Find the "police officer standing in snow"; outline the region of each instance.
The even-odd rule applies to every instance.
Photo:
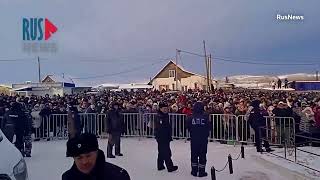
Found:
[[[265,138],[266,136],[266,130],[260,127],[266,127],[266,125],[267,125],[259,106],[260,105],[260,101],[258,100],[254,100],[251,104],[252,108],[253,108],[249,113],[249,115],[248,122],[255,132],[255,145],[258,153],[259,152],[263,152],[262,146],[261,143],[261,138]],[[270,147],[269,142],[266,140],[264,140],[264,147],[265,147],[267,152],[269,152],[273,151]]]
[[[191,116],[187,118],[187,127],[190,133],[191,137],[191,170],[192,168],[191,174],[196,177],[204,177],[208,175],[206,171],[205,173],[205,168],[207,160],[206,158],[208,141],[209,133],[210,130],[209,115],[204,112],[204,104],[201,102],[196,102],[193,108],[193,112]]]
[[[112,154],[113,148],[114,145],[115,147],[115,155],[118,156],[123,156],[123,154],[121,152],[120,143],[121,145],[120,139],[121,135],[124,131],[124,123],[122,114],[121,114],[119,109],[119,105],[117,102],[113,102],[111,105],[111,109],[108,113],[107,118],[107,129],[108,137],[107,154],[107,158],[114,158],[116,157]]]
[[[158,144],[158,152],[157,167],[159,171],[164,170],[165,168],[164,164],[165,162],[168,172],[172,172],[177,170],[179,166],[174,166],[171,157],[172,155],[170,147],[170,143],[172,140],[172,127],[169,121],[168,108],[167,104],[166,104],[162,102],[160,103],[159,104],[159,110],[155,120],[155,137]]]
[[[24,143],[24,136],[28,128],[27,127],[27,118],[25,114],[22,109],[21,104],[17,102],[12,102],[11,105],[11,109],[6,113],[4,121],[5,121],[7,126],[4,127],[9,128],[3,132],[5,133],[5,134],[11,142],[12,142],[14,134],[16,135],[16,139],[15,144],[16,148],[21,152],[23,156],[25,156]]]

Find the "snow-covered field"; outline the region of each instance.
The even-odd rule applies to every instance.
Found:
[[[273,153],[277,155],[282,157],[279,157],[275,156],[271,154],[265,154],[259,157],[278,166],[283,167],[291,171],[294,171],[304,175],[310,178],[319,179],[320,179],[320,173],[298,165],[282,158],[280,158],[285,157],[284,152],[285,154],[284,149],[274,149],[277,151],[273,152]],[[320,170],[320,157],[304,152],[297,150],[297,163],[310,167],[314,169]],[[318,147],[313,147],[310,146],[306,147],[298,147],[298,150],[299,149],[313,153],[318,154],[320,154],[320,148]],[[287,151],[287,158],[294,162],[295,158],[294,153],[294,149],[290,149],[288,150]]]
[[[190,144],[180,140],[173,141],[171,144],[171,148],[173,153],[173,162],[179,166],[179,170],[177,172],[171,173],[164,171],[159,172],[156,168],[157,146],[154,139],[122,138],[122,151],[125,156],[110,160],[111,159],[106,160],[125,168],[129,173],[132,180],[164,180],[191,180],[196,178],[190,175]],[[29,176],[31,180],[40,180],[44,179],[49,180],[56,180],[60,179],[63,172],[70,168],[73,162],[72,158],[66,158],[66,141],[60,140],[61,141],[38,142],[34,142],[32,157],[26,160],[28,166]],[[280,180],[293,179],[288,177],[288,174],[273,168],[266,166],[256,158],[262,156],[256,153],[254,147],[250,146],[245,146],[245,154],[246,158],[233,161],[234,170],[234,174],[229,174],[228,167],[222,172],[217,172],[216,174],[217,180],[256,180]],[[207,172],[210,172],[210,168],[213,164],[217,170],[224,167],[228,154],[231,154],[233,158],[236,158],[240,152],[240,146],[224,145],[217,143],[209,143],[208,150],[208,155]],[[100,147],[105,153],[106,151],[107,139],[99,140]],[[208,177],[201,179],[212,179],[209,175]]]

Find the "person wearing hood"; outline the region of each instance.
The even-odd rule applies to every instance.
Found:
[[[193,108],[193,112],[191,116],[187,118],[187,127],[190,133],[191,139],[191,174],[196,177],[204,177],[208,175],[205,171],[206,164],[207,160],[206,156],[207,152],[208,139],[209,135],[210,128],[209,115],[204,112],[204,104],[201,102],[196,102]]]
[[[261,138],[265,137],[266,135],[266,130],[262,129],[259,128],[264,127],[266,127],[266,122],[259,106],[260,105],[260,101],[258,100],[254,100],[251,104],[252,108],[249,114],[248,122],[253,129],[254,129],[255,135],[255,145],[258,153],[259,152],[263,152],[261,142]],[[266,140],[264,140],[264,147],[265,147],[267,152],[271,152],[272,151],[270,147],[269,142]]]
[[[112,180],[130,180],[130,176],[126,170],[122,168],[112,164],[105,161],[105,156],[103,151],[99,149],[98,140],[94,134],[85,133],[71,139],[67,143],[67,157],[73,157],[74,163],[71,168],[62,175],[62,180],[107,180],[105,179]]]
[[[174,166],[171,157],[172,155],[170,147],[170,143],[172,140],[172,126],[169,120],[168,110],[168,106],[165,102],[160,102],[159,105],[159,110],[156,117],[155,122],[155,127],[154,131],[156,142],[157,140],[158,148],[157,169],[160,171],[165,169],[164,163],[165,163],[167,168],[168,172],[172,172],[177,170],[179,166]]]

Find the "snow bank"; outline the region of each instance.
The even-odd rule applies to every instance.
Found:
[[[179,169],[177,172],[171,173],[164,171],[159,172],[156,168],[157,145],[154,139],[143,139],[139,141],[137,138],[122,138],[122,150],[125,157],[118,157],[115,159],[108,159],[106,160],[125,168],[129,173],[132,180],[189,180],[196,179],[190,175],[190,144],[183,141],[175,141],[171,143],[174,163],[178,165]],[[33,149],[32,158],[26,159],[28,167],[30,179],[35,180],[40,180],[44,179],[49,180],[56,180],[60,179],[63,172],[70,168],[73,162],[72,158],[66,158],[66,141],[52,141],[48,142],[35,142],[33,145]],[[217,172],[216,174],[217,180],[232,180],[236,179],[247,180],[255,179],[262,180],[284,180],[288,179],[285,173],[277,171],[267,168],[262,164],[257,161],[254,155],[260,155],[255,152],[255,148],[251,146],[245,146],[245,154],[246,158],[233,161],[234,169],[234,174],[230,175],[228,171],[228,167],[222,172]],[[207,172],[210,172],[210,168],[213,164],[217,170],[221,168],[226,164],[228,154],[231,154],[233,158],[236,158],[240,152],[240,146],[224,145],[217,143],[209,143],[208,148],[208,155]],[[107,139],[99,140],[100,147],[105,153],[106,151]],[[201,179],[208,180],[212,178],[209,176]]]

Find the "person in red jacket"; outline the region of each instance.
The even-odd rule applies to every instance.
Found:
[[[190,102],[188,102],[187,107],[185,107],[182,111],[182,113],[187,115],[188,116],[192,115],[192,103]]]

